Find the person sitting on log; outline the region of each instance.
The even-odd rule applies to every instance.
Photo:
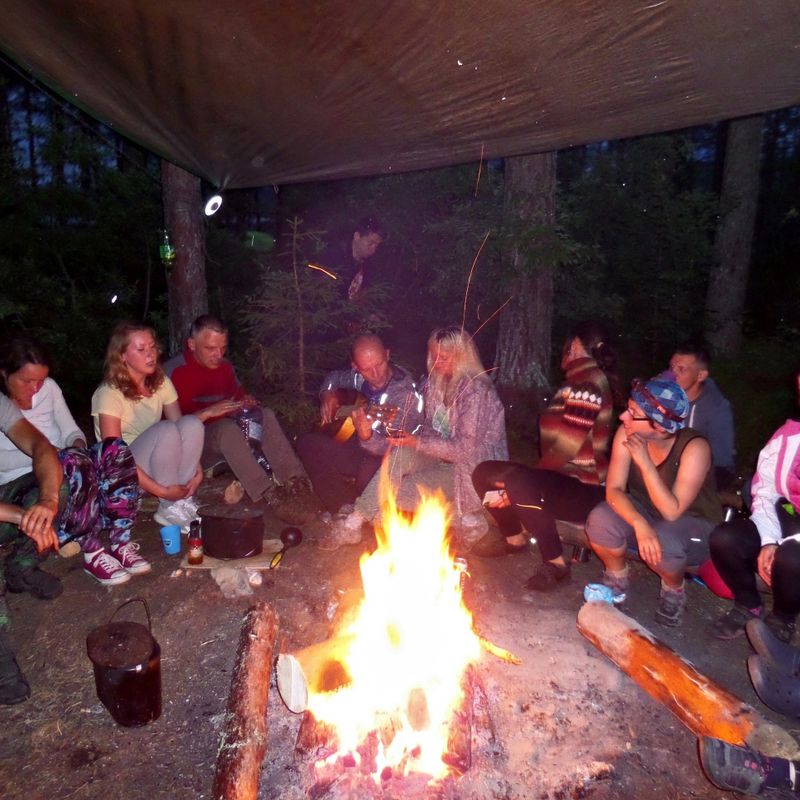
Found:
[[[424,388],[425,425],[417,437],[407,430],[390,439],[392,450],[386,472],[394,488],[399,508],[413,509],[419,498],[417,487],[444,490],[445,496],[453,501],[456,521],[460,528],[486,527],[480,498],[472,484],[471,475],[477,464],[487,459],[502,459],[508,456],[503,406],[483,366],[471,336],[459,326],[449,326],[433,331],[428,341],[427,363],[428,373]],[[355,510],[332,530],[330,546],[361,541],[363,523],[377,521],[382,472],[375,475],[355,503]]]
[[[205,425],[205,433],[202,463],[207,470],[223,461],[229,465],[239,483],[229,487],[228,497],[240,500],[244,492],[252,502],[274,502],[279,516],[287,517],[290,507],[312,509],[317,502],[311,494],[311,485],[302,464],[272,410],[263,406],[241,386],[231,363],[225,357],[228,345],[228,327],[213,315],[202,315],[193,321],[183,354],[167,362],[164,368],[174,384],[182,414],[195,414]],[[242,412],[255,421],[258,435],[255,439],[247,439],[242,429]],[[308,521],[308,514],[303,514],[286,520],[292,522]]]
[[[661,624],[675,626],[680,624],[685,606],[684,575],[687,564],[699,564],[707,557],[709,533],[722,519],[722,509],[716,493],[710,446],[702,436],[685,425],[690,403],[685,393],[675,382],[653,379],[646,382],[634,380],[626,410],[620,415],[621,425],[614,437],[606,484],[606,500],[591,511],[586,521],[586,533],[592,547],[605,566],[603,581],[621,601],[627,591],[629,578],[625,557],[627,547],[635,548],[642,559],[661,579],[660,601],[654,618]]]
[[[528,551],[528,537],[535,539],[543,562],[525,585],[530,590],[548,591],[570,577],[570,566],[565,562],[555,520],[560,519],[583,524],[590,510],[603,500],[614,407],[622,405],[615,368],[616,355],[610,345],[608,332],[597,322],[582,322],[569,334],[562,349],[561,366],[567,378],[539,419],[541,456],[535,468],[507,461],[487,461],[478,465],[471,478],[478,496],[484,497],[486,492],[497,492],[486,504],[501,533],[491,532],[472,546],[472,553],[481,557],[495,557]]]
[[[189,524],[197,515],[197,504],[193,497],[203,478],[200,458],[203,447],[204,431],[202,422],[194,415],[182,416],[176,389],[159,364],[159,349],[153,329],[146,325],[122,321],[114,328],[107,348],[103,381],[92,396],[91,409],[97,441],[121,438],[128,444],[136,462],[139,483],[142,489],[159,498],[159,507],[153,518],[161,525],[179,525],[184,532],[188,532]]]
[[[106,586],[128,581],[131,575],[149,572],[152,566],[139,553],[139,545],[131,540],[131,531],[135,522],[140,492],[134,458],[124,440],[111,438],[87,448],[86,438],[73,419],[58,385],[50,376],[50,360],[43,347],[32,339],[20,337],[7,341],[0,351],[0,378],[10,399],[27,419],[57,448],[64,475],[64,497],[54,524],[64,555],[71,548],[83,551],[85,572]],[[0,432],[0,482],[4,489],[4,499],[23,507],[31,503],[37,490],[32,459],[8,437]],[[28,591],[38,597],[52,597],[54,578],[46,573],[19,571],[12,566],[6,571],[7,586],[13,591]],[[106,535],[108,539],[107,550],[102,540]]]
[[[320,393],[320,407],[322,427],[304,434],[297,438],[296,449],[311,479],[315,493],[330,513],[340,512],[344,516],[352,511],[352,504],[371,480],[389,447],[386,426],[380,417],[392,418],[392,425],[399,430],[415,432],[422,422],[422,398],[411,375],[390,360],[390,351],[376,334],[361,334],[354,339],[351,349],[351,365],[349,369],[333,371],[324,377]]]
[[[733,594],[734,604],[711,628],[715,638],[730,639],[743,635],[747,621],[763,614],[763,606],[756,580],[757,574],[772,589],[772,610],[764,618],[766,624],[781,641],[788,642],[793,638],[800,606],[800,495],[800,419],[788,419],[773,435],[759,454],[756,473],[751,484],[752,500],[750,517],[733,519],[717,527],[710,536],[710,548],[712,561],[721,578]],[[800,402],[800,369],[795,377]]]

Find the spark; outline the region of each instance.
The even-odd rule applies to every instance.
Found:
[[[473,338],[500,312],[510,301],[513,298],[510,296],[507,300],[492,313],[478,328],[473,335]]]
[[[312,269],[317,270],[323,273],[334,280],[338,280],[338,277],[324,268],[318,265],[309,262],[306,266]]]
[[[482,172],[482,168],[484,157],[484,143],[482,143],[481,148],[478,171],[476,181],[474,195],[477,199],[478,193],[478,189],[481,176]]]
[[[461,328],[464,329],[467,309],[467,303],[470,286],[473,274],[477,264],[478,259],[486,242],[488,239],[491,232],[488,230],[476,254],[471,267],[465,292]]]

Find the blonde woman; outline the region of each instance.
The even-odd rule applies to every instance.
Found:
[[[420,435],[402,434],[391,439],[395,449],[390,456],[388,472],[398,496],[398,503],[401,508],[413,507],[418,499],[417,485],[433,489],[441,488],[453,503],[456,520],[462,528],[485,529],[486,523],[482,509],[482,501],[473,487],[471,473],[482,461],[508,459],[508,454],[503,406],[482,363],[471,336],[459,326],[447,326],[433,331],[428,341],[427,358],[428,375],[423,390],[425,409],[425,424]],[[335,526],[329,541],[330,546],[360,542],[362,523],[374,521],[378,514],[378,494],[379,471],[356,502],[354,512]]]
[[[159,349],[153,329],[143,324],[122,322],[114,329],[107,348],[104,379],[92,397],[92,415],[97,439],[122,438],[129,446],[136,462],[141,489],[159,498],[159,508],[153,518],[162,525],[177,524],[187,531],[190,521],[196,517],[197,507],[193,497],[203,477],[200,461],[204,438],[203,424],[195,415],[182,416],[175,388],[159,364]]]

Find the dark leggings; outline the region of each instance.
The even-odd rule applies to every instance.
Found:
[[[511,504],[508,508],[488,509],[504,536],[511,537],[525,530],[535,538],[543,560],[550,561],[562,555],[562,548],[555,524],[556,519],[579,523],[583,523],[591,510],[605,498],[605,492],[602,486],[581,483],[578,479],[554,471],[534,469],[523,465],[504,461],[487,461],[478,465],[472,475],[473,486],[481,499],[486,491],[504,486]]]
[[[762,546],[756,525],[749,519],[735,519],[717,526],[711,533],[709,543],[712,560],[721,577],[733,593],[735,602],[747,608],[759,607],[761,602],[756,583],[757,559]],[[800,611],[800,542],[790,540],[780,545],[775,555],[772,568],[773,614],[792,622]]]

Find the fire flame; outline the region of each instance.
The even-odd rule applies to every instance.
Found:
[[[448,724],[462,697],[461,679],[466,666],[479,657],[480,643],[472,628],[472,617],[461,601],[461,574],[449,551],[447,536],[448,510],[442,494],[425,496],[411,520],[399,513],[393,497],[384,498],[382,527],[376,531],[378,549],[362,556],[360,565],[365,595],[352,620],[341,632],[342,640],[348,643],[340,659],[351,681],[334,692],[310,693],[309,708],[317,719],[335,728],[340,749],[327,763],[346,753],[358,759],[357,748],[375,731],[379,739],[375,776],[388,766],[404,774],[413,771],[440,777],[448,771],[441,757],[447,751]]]

